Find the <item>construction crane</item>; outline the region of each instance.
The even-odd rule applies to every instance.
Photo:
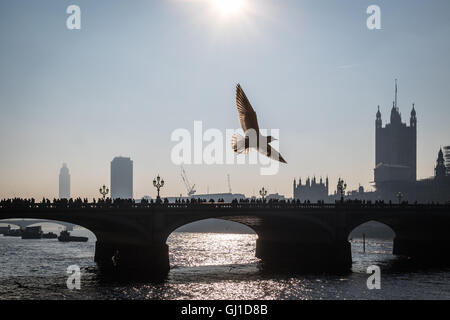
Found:
[[[228,181],[228,186],[229,192],[231,195],[232,191],[230,178],[230,176],[228,173],[227,177]]]
[[[195,184],[191,186],[190,182],[189,181],[186,173],[182,165],[181,168],[181,176],[187,190],[187,193],[188,197],[192,197],[196,192],[195,188]]]

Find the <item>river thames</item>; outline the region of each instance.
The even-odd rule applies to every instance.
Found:
[[[90,240],[86,243],[62,243],[55,240],[27,240],[0,236],[0,299],[290,299],[435,299],[450,299],[450,269],[446,268],[421,269],[408,267],[408,261],[400,260],[392,255],[392,241],[368,239],[364,253],[361,239],[352,239],[352,251],[353,261],[352,272],[341,275],[303,275],[268,273],[261,268],[259,261],[255,256],[256,235],[246,234],[182,233],[173,233],[168,240],[171,270],[166,280],[160,283],[125,283],[106,282],[98,274],[94,260],[95,237],[88,231],[82,229],[73,231],[72,235],[88,235]],[[71,290],[67,289],[67,267],[75,264],[81,267],[81,290]],[[368,278],[367,267],[375,264],[381,268],[381,290],[369,290],[366,283]]]

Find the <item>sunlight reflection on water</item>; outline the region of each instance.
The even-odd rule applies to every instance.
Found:
[[[168,239],[171,269],[166,281],[157,284],[147,283],[133,284],[105,283],[99,277],[93,260],[95,244],[95,238],[90,234],[90,241],[86,243],[60,243],[55,240],[24,240],[0,236],[0,299],[179,299],[412,299],[416,298],[433,299],[450,299],[450,273],[448,269],[417,270],[404,272],[399,272],[394,267],[396,259],[392,254],[392,241],[373,240],[368,239],[366,245],[366,253],[363,252],[361,239],[353,239],[352,243],[353,265],[351,273],[343,275],[296,275],[267,273],[261,270],[259,259],[255,258],[256,235],[242,234],[220,234],[174,233]],[[82,291],[69,291],[66,287],[66,267],[72,264],[78,264],[82,269]],[[366,268],[374,263],[382,268],[382,290],[368,290],[366,286],[367,275]],[[76,230],[76,234],[89,235],[86,231]]]

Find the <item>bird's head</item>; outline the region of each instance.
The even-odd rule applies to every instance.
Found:
[[[279,140],[271,136],[268,136],[267,139],[267,143],[272,143],[270,142],[275,141]]]

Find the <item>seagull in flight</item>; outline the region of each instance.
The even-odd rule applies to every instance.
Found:
[[[231,144],[234,151],[239,154],[244,153],[248,153],[251,148],[252,148],[272,159],[284,163],[288,164],[279,153],[279,152],[271,147],[270,142],[278,140],[271,136],[266,137],[260,134],[256,113],[251,105],[240,84],[238,84],[236,88],[236,104],[240,121],[245,137],[239,134],[234,134],[232,138]]]

